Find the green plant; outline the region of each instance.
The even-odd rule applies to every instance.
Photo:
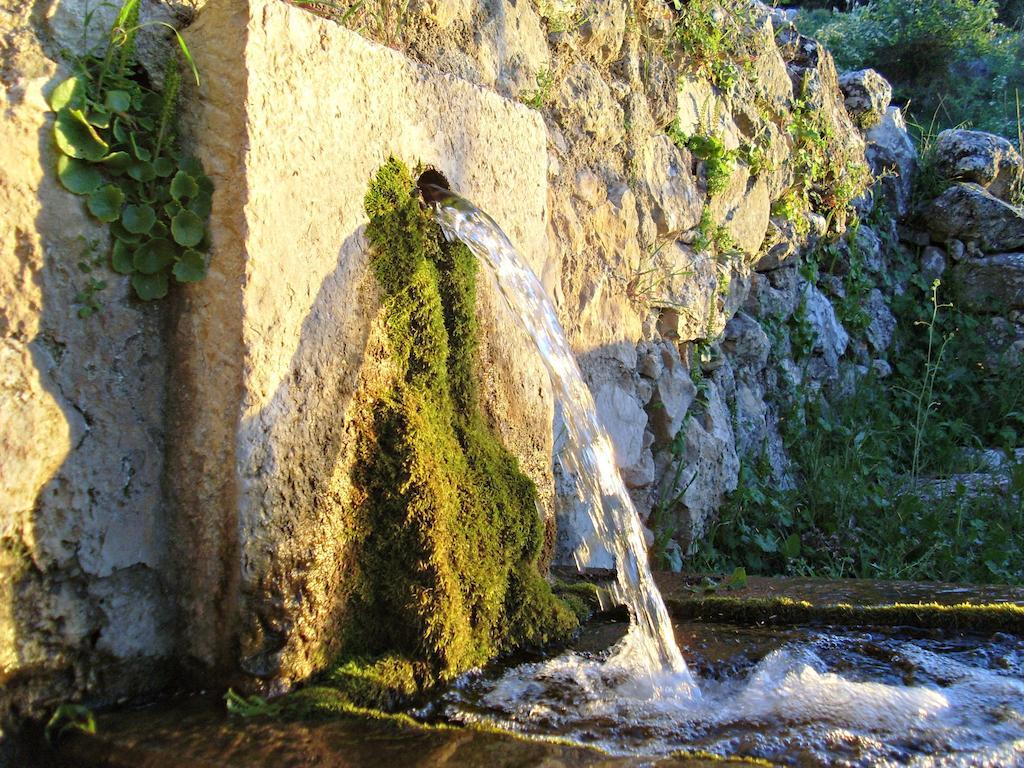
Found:
[[[563,10],[552,0],[536,0],[535,5],[546,26],[549,34],[556,34],[575,31],[585,24],[589,20],[593,13],[591,8],[576,8],[570,7]]]
[[[79,704],[65,703],[57,707],[44,729],[44,735],[47,742],[51,744],[55,743],[61,735],[70,730],[76,730],[90,734],[96,734],[96,725],[94,715],[88,707]]]
[[[666,299],[662,293],[663,289],[675,280],[692,276],[693,271],[691,267],[671,264],[664,266],[658,260],[665,246],[674,241],[670,239],[663,239],[652,247],[646,250],[636,267],[631,273],[626,285],[626,295],[632,301],[649,306],[674,306],[675,302]]]
[[[206,221],[210,212],[212,185],[198,162],[181,152],[176,146],[175,117],[181,75],[178,61],[173,56],[167,63],[162,91],[151,87],[134,57],[136,35],[145,26],[138,22],[139,0],[127,0],[122,6],[101,53],[84,52],[75,62],[75,73],[52,90],[49,103],[56,115],[54,134],[58,150],[57,174],[65,189],[84,197],[90,214],[108,225],[114,240],[109,259],[114,272],[130,276],[136,293],[143,301],[166,296],[172,275],[178,282],[195,282],[206,275],[207,255]],[[93,276],[77,300],[80,316],[87,317],[101,308],[95,296],[105,283]],[[187,47],[176,30],[175,36],[198,84],[198,74]],[[91,275],[97,265],[90,260],[83,271]]]
[[[1024,85],[1024,70],[1021,66],[1024,41],[1019,27],[1007,26],[997,21],[998,9],[994,0],[876,0],[853,4],[849,13],[801,15],[796,22],[800,28],[826,45],[833,54],[840,69],[875,68],[893,84],[895,102],[906,106],[919,118],[936,114],[940,129],[965,123],[1013,139],[1018,132],[1013,92]]]
[[[354,443],[352,531],[353,614],[361,618],[348,626],[342,649],[352,657],[404,659],[421,669],[417,681],[445,680],[524,644],[541,644],[564,637],[576,627],[575,616],[552,593],[537,567],[545,535],[534,486],[499,440],[481,412],[475,373],[479,333],[475,311],[477,261],[462,243],[448,242],[417,196],[412,175],[404,164],[392,158],[379,171],[366,194],[367,236],[372,248],[370,264],[383,295],[382,320],[390,374],[388,386],[362,406]],[[398,667],[390,663],[377,671],[389,677]]]
[[[746,43],[753,26],[753,18],[750,6],[738,0],[671,0],[670,6],[677,12],[668,53],[679,51],[686,57],[691,70],[706,77],[717,87],[726,92],[732,92],[739,80],[743,69],[747,67],[753,56]]]
[[[536,89],[526,92],[520,97],[520,101],[525,105],[536,110],[541,110],[548,104],[551,98],[554,82],[554,77],[550,70],[542,69],[536,73],[535,77]]]
[[[921,467],[921,450],[925,436],[925,430],[929,416],[937,404],[932,399],[944,352],[951,338],[950,334],[944,336],[936,349],[936,334],[940,309],[951,308],[952,304],[940,304],[938,300],[938,289],[941,281],[935,279],[931,289],[931,317],[925,321],[916,321],[927,328],[927,342],[925,363],[919,387],[915,397],[914,440],[910,476],[911,484],[917,484]]]
[[[737,151],[726,149],[724,138],[710,130],[710,125],[700,126],[707,132],[686,137],[680,129],[677,121],[673,121],[666,130],[667,135],[677,146],[690,150],[694,156],[703,161],[706,189],[709,196],[717,194],[726,188],[735,168],[738,155]]]
[[[1016,583],[1024,583],[1024,568],[1015,554],[1024,543],[1024,465],[1011,463],[1003,470],[1003,487],[969,486],[954,479],[961,473],[974,471],[964,460],[963,447],[1003,447],[1011,458],[1024,433],[1024,388],[1012,361],[993,361],[988,317],[976,317],[938,300],[937,288],[915,276],[895,302],[894,311],[901,319],[893,345],[894,370],[889,378],[863,377],[849,396],[829,396],[793,385],[776,391],[775,404],[795,483],[780,484],[777,472],[764,455],[743,465],[738,490],[731,494],[706,537],[692,544],[693,567],[721,572],[742,564],[754,573]],[[801,341],[800,309],[789,322],[794,357],[805,354],[808,340]],[[800,268],[806,279],[813,278],[831,252],[826,249]],[[781,339],[783,332],[767,323],[765,333]],[[773,357],[786,347],[781,343],[772,343]],[[890,257],[894,270],[903,270],[897,258]]]

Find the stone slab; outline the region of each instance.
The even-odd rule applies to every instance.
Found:
[[[170,455],[183,556],[195,564],[181,585],[192,656],[225,670],[236,664],[274,691],[306,676],[330,659],[344,616],[346,582],[347,408],[382,355],[373,330],[380,299],[367,267],[363,199],[369,180],[389,156],[437,167],[457,190],[489,212],[539,272],[546,248],[546,130],[538,113],[465,82],[436,73],[345,28],[277,0],[223,0],[205,7],[186,36],[204,79],[187,117],[196,150],[216,186],[210,229],[213,246],[209,278],[186,292],[174,331],[178,358],[174,369],[175,441]],[[482,279],[483,399],[507,443],[550,500],[551,400],[540,363],[523,354],[529,348]]]

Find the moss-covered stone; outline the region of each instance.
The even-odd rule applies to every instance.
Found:
[[[566,636],[578,626],[574,613],[552,593],[537,564],[544,534],[534,487],[486,422],[479,404],[475,379],[478,333],[475,311],[477,261],[462,244],[446,242],[431,215],[421,208],[409,170],[393,158],[379,171],[365,199],[372,268],[384,293],[383,314],[391,386],[374,399],[359,431],[352,474],[355,530],[355,588],[345,650],[363,657],[346,662],[329,673],[325,682],[360,702],[383,707],[393,701],[386,689],[410,696],[418,687],[449,678],[523,644],[543,644]]]
[[[667,599],[669,609],[674,618],[743,624],[797,625],[812,624],[825,624],[843,626],[909,626],[956,630],[997,631],[1024,636],[1024,606],[1008,603],[942,605],[937,603],[898,603],[886,605],[852,605],[848,604],[816,605],[809,602],[787,598],[751,598],[714,596],[689,599]]]

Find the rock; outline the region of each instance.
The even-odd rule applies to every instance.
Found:
[[[755,273],[751,274],[751,287],[743,309],[754,317],[776,319],[780,321],[786,321],[795,310],[799,300],[797,285],[797,270],[793,268],[785,268],[772,271],[766,275]]]
[[[820,290],[812,284],[804,282],[801,288],[806,320],[810,326],[815,338],[813,353],[824,362],[823,379],[834,378],[838,369],[839,359],[845,351],[849,341],[849,336],[838,319],[830,302]]]
[[[901,110],[897,107],[889,107],[879,123],[868,130],[865,136],[866,142],[865,156],[872,172],[877,179],[876,186],[883,200],[895,217],[900,218],[906,215],[909,209],[913,179],[917,164],[917,150],[907,131]]]
[[[644,448],[644,434],[647,423],[647,415],[639,402],[632,385],[627,386],[617,381],[609,381],[598,385],[594,393],[594,398],[600,420],[611,437],[615,452],[615,458],[627,487],[635,488],[650,484],[654,479],[653,461],[647,463]]]
[[[719,509],[726,493],[736,489],[739,475],[739,461],[736,451],[736,442],[732,427],[732,417],[716,384],[709,382],[705,388],[706,401],[702,410],[686,423],[686,438],[685,469],[680,478],[680,487],[668,490],[677,492],[685,488],[682,513],[677,530],[689,532],[692,537],[699,537]],[[670,481],[675,472],[667,472],[664,477]]]
[[[978,183],[993,195],[1004,200],[1008,200],[1011,189],[1020,179],[1024,168],[1024,160],[1011,142],[1004,138],[985,132],[962,129],[948,129],[941,132],[935,142],[934,149],[936,170],[947,179]]]
[[[887,360],[880,358],[875,358],[871,364],[871,369],[878,378],[882,379],[886,378],[892,374],[892,367]]]
[[[954,238],[969,244],[973,242],[985,253],[1014,251],[1024,246],[1024,208],[1012,205],[996,197],[979,185],[971,183],[955,183],[947,189],[925,209],[923,217],[934,238],[940,240]]]
[[[700,221],[703,200],[699,192],[697,182],[692,172],[693,161],[689,152],[679,148],[664,134],[653,137],[650,141],[644,164],[644,173],[638,180],[637,186],[649,196],[652,217],[656,225],[658,239],[677,235],[695,227]]]
[[[662,373],[655,382],[655,390],[648,409],[648,415],[657,445],[667,445],[675,438],[697,393],[696,387],[693,383],[686,368],[679,359],[678,352],[672,344],[663,354],[666,364]]]
[[[928,246],[923,249],[920,259],[920,273],[925,282],[930,285],[937,279],[941,278],[945,271],[947,266],[947,258],[945,253],[942,249],[932,246]]]
[[[728,356],[737,375],[749,377],[763,369],[767,362],[771,346],[771,342],[760,324],[747,314],[740,311],[726,325],[722,346],[723,352]]]
[[[579,28],[579,32],[582,49],[588,53],[600,64],[607,64],[618,58],[622,45],[626,22],[626,3],[621,0],[593,0],[589,3],[586,20]]]
[[[955,239],[949,239],[947,242],[948,251],[951,259],[956,262],[963,260],[966,256],[966,251],[964,243],[962,241]]]
[[[891,310],[888,302],[879,289],[875,288],[870,291],[863,307],[870,320],[865,332],[865,338],[876,353],[883,353],[891,346],[896,326],[896,319]]]
[[[845,107],[857,124],[864,129],[869,129],[880,123],[888,108],[892,98],[892,86],[876,71],[870,68],[844,73],[839,77],[839,86],[845,98]]]
[[[1024,253],[1003,253],[959,262],[952,268],[952,283],[960,304],[966,309],[981,312],[1002,312],[1009,308],[1024,309]]]
[[[554,112],[564,130],[587,137],[598,144],[611,147],[621,143],[624,137],[624,114],[618,100],[595,66],[585,61],[579,61],[561,81],[555,95]]]
[[[733,174],[727,188],[720,193],[712,197],[708,204],[714,224],[725,227],[734,245],[750,260],[759,252],[768,228],[771,204],[767,181],[761,178],[751,179],[745,167],[740,165]]]
[[[201,90],[182,107],[188,132],[216,187],[211,220],[212,258],[209,277],[183,291],[181,313],[171,335],[179,352],[173,370],[176,443],[169,470],[179,515],[179,560],[196,564],[178,589],[189,657],[214,668],[244,669],[277,692],[306,677],[333,656],[346,608],[348,455],[359,401],[381,379],[377,284],[368,272],[362,203],[367,182],[390,155],[434,166],[460,191],[493,215],[541,275],[547,254],[547,130],[538,112],[455,78],[447,77],[324,19],[275,0],[219,0],[207,6],[185,35],[204,78]],[[550,466],[553,405],[546,378],[527,339],[508,318],[497,294],[482,280],[477,314],[482,326],[481,401],[504,441],[536,484],[550,512],[553,489]],[[294,99],[293,84],[314,78],[319,85],[316,98]],[[310,189],[317,189],[318,205],[309,205]]]

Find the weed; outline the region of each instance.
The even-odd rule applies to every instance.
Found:
[[[663,266],[659,257],[666,245],[673,243],[672,239],[663,239],[647,250],[636,267],[632,272],[626,284],[626,295],[631,301],[648,306],[670,306],[674,303],[666,299],[663,294],[665,287],[678,279],[683,279],[693,275],[693,268],[673,265]]]
[[[706,133],[685,136],[680,129],[677,121],[673,121],[666,130],[667,135],[678,147],[690,150],[704,165],[705,184],[708,196],[713,196],[726,188],[735,168],[738,155],[737,151],[726,149],[723,137],[711,131],[710,126],[700,126]]]
[[[520,101],[525,105],[536,110],[541,110],[550,102],[552,94],[554,82],[554,77],[550,70],[542,69],[536,73],[535,77],[536,89],[526,92],[520,97]]]
[[[669,53],[678,50],[687,57],[690,68],[695,72],[703,75],[722,91],[731,92],[739,81],[743,66],[753,58],[746,43],[753,24],[751,8],[748,4],[737,0],[688,0],[671,0],[671,5],[677,15],[673,30]]]
[[[921,450],[925,436],[925,430],[929,416],[937,404],[932,399],[944,352],[951,338],[951,334],[944,336],[936,349],[936,334],[940,309],[951,308],[952,304],[940,304],[938,298],[939,280],[935,278],[931,290],[931,317],[924,321],[917,321],[916,325],[924,325],[927,329],[927,342],[925,363],[918,391],[915,398],[915,414],[913,426],[914,440],[910,476],[911,485],[916,485],[921,469]]]
[[[56,86],[50,95],[50,106],[56,114],[54,133],[58,149],[57,176],[66,189],[85,198],[87,210],[98,220],[108,224],[114,240],[109,257],[113,271],[129,276],[139,299],[156,299],[167,295],[171,276],[178,282],[194,282],[206,276],[208,242],[205,223],[209,215],[213,188],[198,162],[176,147],[175,116],[181,75],[178,60],[172,57],[167,63],[162,91],[153,90],[134,58],[136,36],[147,24],[139,24],[139,0],[127,0],[121,7],[102,52],[83,52],[75,63],[75,74]],[[88,317],[101,309],[97,296],[106,282],[92,275],[100,265],[94,258],[80,261],[79,269],[90,276],[86,286],[76,297],[79,317]],[[172,30],[198,84],[199,76],[187,47],[174,27],[160,24]]]
[[[79,704],[65,703],[57,707],[44,729],[44,735],[47,742],[53,744],[65,733],[70,730],[76,730],[90,734],[96,734],[96,725],[94,715],[89,708]]]

